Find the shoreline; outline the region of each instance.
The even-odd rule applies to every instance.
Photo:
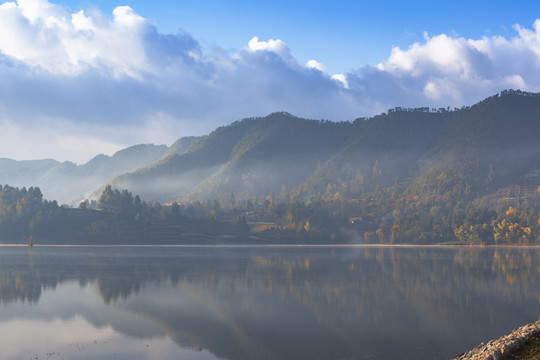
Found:
[[[110,247],[127,248],[131,247],[156,248],[476,248],[483,249],[481,248],[528,249],[540,249],[540,245],[461,245],[457,244],[453,245],[437,244],[428,245],[406,244],[35,244],[31,246],[27,244],[7,244],[0,244],[0,248],[5,247],[27,247],[31,248],[44,247],[76,247],[87,248]]]
[[[496,339],[490,340],[486,344],[482,343],[469,351],[452,358],[451,360],[498,360],[502,359],[506,356],[513,350],[520,348],[530,337],[536,334],[540,334],[540,319],[536,321],[522,326],[514,330],[509,334]]]

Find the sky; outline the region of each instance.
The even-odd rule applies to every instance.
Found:
[[[49,158],[82,164],[101,152],[108,155],[128,146],[143,143],[170,144],[182,136],[207,134],[215,128],[246,117],[265,116],[274,111],[286,111],[299,117],[345,121],[375,115],[397,106],[459,107],[473,104],[504,89],[540,90],[540,1],[319,1],[183,0],[138,0],[78,1],[21,0],[0,3],[0,156],[19,160]]]

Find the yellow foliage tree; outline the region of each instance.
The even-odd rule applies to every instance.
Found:
[[[380,228],[376,230],[376,234],[379,239],[379,242],[382,243],[384,242],[384,233],[382,228]]]
[[[516,210],[512,207],[510,206],[508,210],[507,210],[505,214],[506,214],[507,217],[516,217],[517,215],[517,214]]]
[[[494,227],[494,238],[496,243],[526,242],[530,241],[531,234],[532,232],[530,227],[522,227],[517,223],[505,218]]]

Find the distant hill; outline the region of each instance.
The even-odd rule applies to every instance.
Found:
[[[0,159],[0,183],[16,186],[40,186],[46,198],[69,202],[84,197],[97,198],[106,184],[138,194],[145,200],[167,202],[182,198],[204,200],[250,199],[307,200],[339,195],[355,198],[366,192],[373,192],[379,187],[398,196],[425,198],[429,202],[434,197],[478,199],[496,199],[509,189],[518,186],[521,194],[534,193],[540,184],[540,147],[537,143],[540,133],[540,95],[509,90],[488,98],[472,106],[459,109],[397,108],[368,119],[361,118],[351,122],[337,122],[302,119],[283,112],[271,114],[265,117],[246,119],[218,128],[206,136],[181,138],[170,146],[138,145],[118,152],[111,157],[100,155],[80,166],[67,162],[62,163],[52,160],[20,161]]]
[[[0,184],[10,183],[25,184],[34,182],[49,170],[60,165],[60,162],[51,159],[39,160],[16,161],[11,159],[1,158],[0,161]]]
[[[94,190],[115,176],[155,162],[161,158],[169,148],[165,146],[147,145],[137,145],[119,151],[112,156],[98,155],[85,164],[79,166],[70,162],[60,162],[52,160],[17,161],[6,159],[0,159],[0,184],[22,187],[39,186],[46,198],[56,200],[61,203],[71,203],[87,196]]]
[[[309,120],[298,118],[286,113],[275,113],[266,117],[246,119],[217,129],[207,136],[195,139],[185,152],[172,155],[151,166],[118,177],[111,182],[115,187],[126,188],[146,199],[161,201],[169,201],[182,197],[206,199],[226,197],[233,193],[241,197],[246,198],[280,192],[283,186],[288,189],[296,186],[313,173],[319,164],[326,161],[347,142],[352,124]]]
[[[183,137],[175,141],[167,150],[162,157],[161,161],[164,161],[172,156],[184,153],[191,145],[192,143],[198,139],[198,137],[193,136],[189,136],[187,137]]]
[[[117,177],[110,183],[119,188],[125,188],[147,199],[165,202],[184,197],[195,199],[228,199],[232,193],[238,198],[283,197],[294,196],[304,200],[338,191],[356,197],[363,190],[372,190],[379,185],[412,195],[420,196],[455,191],[473,192],[477,195],[488,195],[510,185],[537,186],[540,172],[540,147],[536,144],[540,131],[540,96],[518,91],[505,91],[470,107],[459,109],[394,109],[372,118],[340,123],[302,119],[286,113],[275,113],[266,117],[246,119],[217,129],[208,136],[192,139],[188,147],[180,147],[182,151],[171,152],[157,163]]]

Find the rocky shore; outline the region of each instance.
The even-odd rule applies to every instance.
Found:
[[[498,339],[492,340],[485,344],[483,343],[469,351],[454,358],[451,360],[499,360],[501,359],[514,349],[521,347],[532,335],[540,333],[540,318],[538,321],[525,325],[514,330],[509,334]]]

